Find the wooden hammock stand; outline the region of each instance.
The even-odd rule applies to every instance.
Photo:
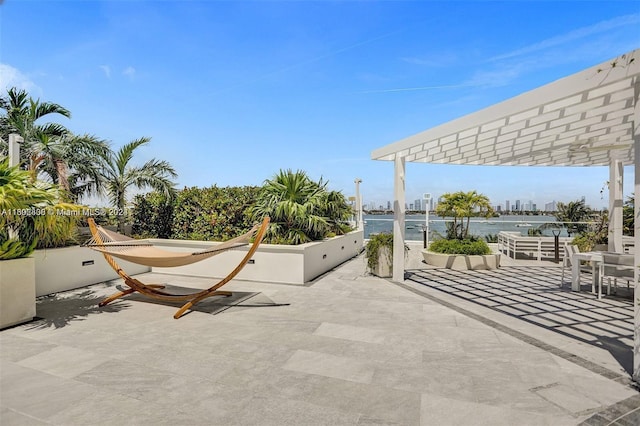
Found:
[[[171,252],[154,247],[149,243],[142,242],[108,230],[96,225],[92,218],[87,219],[93,237],[86,246],[102,253],[108,263],[124,281],[129,288],[118,292],[108,297],[99,303],[101,307],[126,295],[136,292],[157,300],[168,302],[186,302],[174,315],[175,320],[179,318],[196,303],[213,296],[231,296],[233,292],[217,290],[236,276],[253,256],[264,237],[270,221],[269,217],[265,217],[261,225],[256,225],[247,233],[221,244],[213,249],[192,253],[185,253]],[[231,273],[209,288],[198,292],[187,294],[173,294],[163,291],[164,285],[145,284],[135,278],[130,277],[114,260],[113,256],[147,266],[180,266],[197,262],[225,251],[243,245],[247,245],[252,235],[254,241],[247,253]]]

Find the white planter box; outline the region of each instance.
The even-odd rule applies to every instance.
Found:
[[[4,328],[33,320],[36,314],[35,268],[34,267],[35,262],[32,257],[23,258],[0,261],[0,328]]]
[[[251,260],[235,278],[242,280],[296,284],[303,284],[312,280],[359,254],[363,247],[363,231],[359,230],[340,236],[317,242],[313,242],[295,246],[283,245],[261,244]],[[152,267],[153,272],[196,276],[200,277],[223,278],[236,266],[247,253],[249,246],[227,251],[218,255],[193,264],[180,267],[168,268]],[[149,239],[155,246],[173,251],[192,252],[214,247],[220,243],[197,241],[157,239]]]
[[[118,278],[117,274],[108,264],[102,254],[86,247],[76,246],[37,250],[32,255],[35,260],[35,280],[36,296],[40,296],[73,289]],[[116,259],[117,262],[127,274],[131,275],[149,272],[151,268]]]
[[[427,250],[422,250],[423,256],[426,263],[433,266],[457,270],[490,270],[499,268],[500,262],[500,254],[480,255],[455,255],[435,253]]]
[[[392,258],[390,261],[390,249],[387,247],[380,247],[378,254],[378,263],[374,269],[370,272],[379,277],[386,278],[392,277]]]

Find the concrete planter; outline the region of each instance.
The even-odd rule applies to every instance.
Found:
[[[371,272],[372,274],[383,278],[387,278],[392,277],[392,260],[390,257],[390,249],[387,247],[381,247],[378,252],[378,262],[375,268]]]
[[[35,272],[35,262],[32,257],[23,258],[0,261],[0,329],[30,321],[36,316],[36,309]]]
[[[32,255],[35,261],[35,280],[36,296],[40,296],[73,289],[118,278],[117,274],[108,264],[102,254],[86,247],[76,246],[36,250]],[[131,275],[149,272],[151,268],[115,259],[118,263],[127,273]]]
[[[298,245],[283,245],[261,244],[251,260],[235,278],[241,280],[295,284],[305,284],[357,255],[362,251],[364,232],[360,230],[325,240]],[[246,254],[249,246],[244,246],[193,264],[180,267],[167,268],[153,267],[151,271],[166,274],[176,274],[212,278],[221,278],[227,275],[240,261]],[[155,246],[172,251],[192,252],[214,247],[220,243],[182,240],[149,239]]]
[[[456,270],[491,270],[499,268],[500,262],[500,254],[480,255],[455,255],[435,253],[427,250],[422,251],[425,262],[430,265],[438,267]]]

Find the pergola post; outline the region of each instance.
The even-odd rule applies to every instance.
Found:
[[[393,243],[393,270],[392,279],[397,282],[404,282],[405,262],[404,256],[405,234],[405,159],[402,153],[398,153],[395,158],[394,167],[394,221],[393,234],[394,238]]]
[[[633,133],[634,155],[634,266],[634,293],[633,297],[634,303],[634,324],[633,369],[633,379],[636,383],[640,383],[640,291],[639,286],[640,278],[639,274],[640,260],[640,155],[640,79],[636,77],[633,84],[634,92],[633,103],[634,108]]]
[[[608,240],[608,250],[612,252],[623,253],[623,245],[622,241],[623,229],[623,162],[615,159],[610,161],[609,170],[609,217]]]

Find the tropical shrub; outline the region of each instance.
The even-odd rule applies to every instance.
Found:
[[[226,240],[245,232],[253,226],[254,222],[250,214],[250,208],[254,205],[258,192],[258,188],[253,186],[235,187],[220,187],[214,186],[209,188],[185,188],[177,194],[174,206],[172,233],[172,238],[217,241]]]
[[[155,191],[144,195],[136,195],[133,201],[133,208],[131,212],[132,218],[132,234],[141,238],[172,238],[172,229],[174,217],[175,199],[169,198],[162,194]]]
[[[335,191],[327,191],[327,183],[321,179],[318,183],[310,179],[304,171],[280,170],[273,178],[266,181],[259,191],[255,205],[251,210],[251,214],[255,221],[267,216],[271,217],[271,223],[265,237],[265,242],[279,244],[299,244],[324,239],[331,233],[338,235],[348,232],[347,220],[352,213],[350,206],[342,193]]]
[[[81,207],[76,205],[61,201],[62,194],[59,187],[33,180],[30,172],[21,170],[17,167],[9,167],[7,158],[0,160],[0,259],[10,259],[28,256],[36,248],[55,247],[65,245],[74,240],[77,222],[80,218]]]
[[[458,239],[440,239],[433,242],[429,245],[429,250],[436,253],[449,254],[472,255],[486,255],[491,254],[491,250],[484,240],[471,238],[462,240]]]
[[[365,247],[365,257],[367,261],[367,266],[370,270],[374,270],[377,268],[379,260],[379,255],[381,250],[386,247],[388,249],[387,254],[388,255],[387,260],[391,266],[393,263],[393,233],[378,233],[380,234],[371,235]]]
[[[243,187],[220,187],[215,186],[208,188],[186,188],[177,192],[176,197],[170,198],[156,191],[135,197],[132,211],[133,221],[132,231],[135,236],[146,237],[186,239],[212,241],[226,240],[247,231],[255,223],[249,214],[249,210],[254,204],[258,191],[258,187],[247,186]]]

